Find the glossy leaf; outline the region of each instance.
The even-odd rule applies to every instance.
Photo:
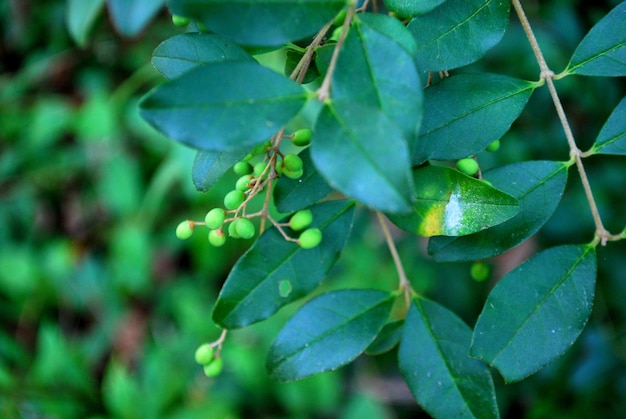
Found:
[[[470,0],[466,1],[447,1],[429,13],[412,19],[408,27],[417,41],[418,46],[417,61],[422,71],[441,71],[454,69],[474,62],[484,56],[486,52],[500,41],[508,25],[510,2],[501,0]]]
[[[281,381],[291,381],[301,379],[311,375],[335,369],[348,363],[361,354],[374,339],[388,319],[393,303],[393,296],[386,292],[375,290],[351,289],[331,292],[316,297],[301,308],[286,324],[271,347],[268,355],[267,366],[272,378]]]
[[[587,322],[592,310],[596,273],[595,247],[567,245],[549,249],[538,254],[503,277],[491,292],[475,327],[471,349],[471,355],[483,360],[498,369],[507,382],[518,381],[534,373],[563,354],[575,341]]]
[[[345,0],[308,0],[295,2],[291,0],[274,0],[270,1],[244,0],[235,1],[229,0],[169,0],[168,4],[172,13],[198,20],[211,31],[232,39],[239,43],[246,45],[265,46],[274,46],[301,39],[314,34],[326,23],[334,17],[346,4]]]
[[[521,113],[535,88],[537,83],[495,74],[481,73],[483,74],[462,74],[447,78],[425,90],[425,112],[417,147],[413,155],[413,163],[420,163],[429,159],[444,160],[460,159],[477,154],[494,141],[502,137]]]
[[[572,74],[591,76],[626,76],[626,27],[625,23],[626,7],[626,1],[618,5],[592,28],[578,46],[575,51],[565,72]]]
[[[130,37],[138,35],[165,4],[165,0],[108,0],[107,2],[109,11],[115,28],[124,36]]]
[[[414,142],[419,131],[422,112],[422,88],[417,69],[410,51],[415,49],[415,44],[406,28],[396,19],[385,15],[363,14],[352,26],[347,36],[337,62],[336,70],[333,74],[332,92],[331,97],[337,100],[341,99],[381,109],[383,113],[400,127],[404,136],[410,143]],[[398,40],[404,40],[402,45]]]
[[[158,46],[153,52],[152,63],[159,72],[169,79],[173,79],[194,68],[209,63],[232,61],[253,61],[253,59],[247,52],[231,41],[214,34],[200,33],[186,33],[169,38]]]
[[[520,244],[538,231],[554,213],[562,197],[567,181],[567,165],[561,162],[549,161],[529,161],[501,167],[486,172],[482,175],[496,188],[518,199],[520,208],[519,213],[503,223],[471,235],[459,237],[432,237],[429,242],[428,251],[436,261],[465,261],[478,260],[497,255]]]
[[[626,97],[618,105],[604,125],[599,134],[592,148],[591,153],[597,154],[626,155]]]
[[[300,85],[256,63],[237,61],[207,64],[189,71],[177,78],[153,90],[141,101],[140,110],[142,117],[157,129],[173,139],[194,148],[212,150],[226,150],[255,145],[267,139],[297,114],[306,99],[306,92]]]
[[[440,235],[453,236],[460,236],[470,234],[504,222],[517,214],[519,210],[518,200],[513,197],[490,186],[484,182],[467,176],[456,170],[441,166],[428,166],[414,170],[414,176],[416,200],[411,213],[407,214],[387,214],[390,220],[399,227],[406,231],[428,237]]]
[[[405,18],[417,16],[425,14],[441,5],[446,0],[413,0],[409,1],[405,0],[385,0],[384,2],[386,7],[389,11],[394,12],[397,16]]]
[[[214,151],[204,150],[198,151],[193,162],[192,173],[192,182],[197,190],[203,192],[207,192],[222,176],[229,169],[243,157],[247,154],[247,149],[239,149],[224,151]]]
[[[431,416],[438,418],[495,418],[499,417],[495,396],[495,389],[489,369],[483,363],[469,357],[469,349],[471,338],[471,329],[453,313],[431,301],[423,299],[415,299],[407,315],[398,353],[400,371],[417,401]]]
[[[319,115],[313,135],[311,149],[311,156],[319,172],[331,186],[373,208],[390,212],[405,212],[410,210],[413,190],[408,147],[400,129],[378,109],[364,106],[360,104],[343,101],[326,104]]]
[[[282,177],[276,184],[274,191],[274,198],[277,209],[281,212],[287,213],[296,211],[310,206],[331,193],[333,189],[328,184],[319,174],[313,163],[308,148],[299,154],[303,162],[303,175],[298,179],[290,179],[286,177]]]
[[[398,320],[385,324],[384,326],[373,342],[366,349],[365,353],[369,355],[378,355],[389,351],[395,347],[400,341],[403,332],[404,320]]]
[[[301,51],[297,51],[292,49],[287,49],[286,53],[285,62],[284,75],[289,78],[294,71],[305,54]],[[311,61],[307,69],[306,73],[302,79],[302,84],[307,84],[312,82],[317,79],[320,75],[315,63],[315,61]]]
[[[68,0],[66,6],[66,24],[69,33],[76,43],[81,46],[86,46],[88,35],[95,21],[101,12],[106,0],[94,0],[90,1],[80,0]]]
[[[345,201],[331,201],[311,207],[314,222],[311,226],[322,229],[323,237],[320,245],[312,249],[301,249],[296,243],[286,241],[280,233],[274,228],[267,230],[237,262],[232,269],[220,293],[213,312],[213,320],[222,327],[230,329],[243,327],[270,317],[285,305],[305,296],[315,289],[336,261],[348,238],[353,220],[355,202]],[[280,290],[289,289],[289,294]]]

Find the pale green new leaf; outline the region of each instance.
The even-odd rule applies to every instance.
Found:
[[[375,338],[389,317],[394,299],[392,294],[378,290],[352,289],[331,292],[317,297],[306,304],[290,319],[282,330],[270,349],[267,361],[267,368],[273,378],[280,381],[293,381],[318,373],[333,370],[350,362],[360,355]]]
[[[608,119],[601,130],[592,148],[591,153],[596,154],[626,155],[626,97],[618,105]]]
[[[626,0],[617,6],[593,27],[577,47],[565,71],[566,73],[590,76],[626,76]]]
[[[469,357],[469,349],[471,338],[471,329],[453,313],[432,301],[421,299],[414,299],[407,315],[398,353],[400,371],[417,401],[434,418],[499,418],[494,386],[490,372],[486,365]]]
[[[77,44],[84,47],[86,45],[89,32],[98,16],[101,12],[106,0],[94,0],[90,1],[82,0],[68,0],[66,3],[66,24],[69,34]]]
[[[594,296],[596,273],[596,261],[595,248],[587,245],[565,245],[543,251],[516,268],[500,280],[490,294],[478,319],[473,335],[471,354],[498,369],[507,382],[518,381],[534,373],[562,355],[574,342],[582,331],[591,313]]]
[[[165,4],[165,0],[108,0],[108,8],[115,28],[124,36],[130,37],[138,35]],[[87,4],[89,1],[82,0]]]

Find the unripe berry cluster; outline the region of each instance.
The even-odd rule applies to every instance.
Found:
[[[215,377],[219,375],[222,371],[223,367],[223,361],[221,357],[215,355],[214,349],[212,345],[208,343],[204,343],[197,348],[195,352],[195,361],[199,364],[203,366],[204,372],[207,377]]]

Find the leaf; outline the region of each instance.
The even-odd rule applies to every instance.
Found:
[[[538,254],[512,271],[500,280],[491,292],[478,319],[473,336],[471,355],[483,360],[498,369],[507,382],[518,381],[532,374],[563,354],[576,340],[590,316],[593,302],[596,271],[595,247],[590,246],[566,245],[549,249]]]
[[[552,215],[560,202],[567,182],[567,165],[561,162],[549,161],[528,161],[497,168],[486,172],[482,175],[496,188],[511,195],[519,200],[519,212],[512,218],[500,224],[474,234],[460,237],[432,237],[429,242],[428,251],[436,261],[465,261],[478,260],[497,255],[520,244],[538,231]]]
[[[396,19],[386,16],[365,13],[354,22],[348,34],[338,59],[336,69],[333,74],[332,99],[359,103],[381,109],[383,113],[399,126],[408,143],[414,143],[418,133],[422,114],[422,89],[417,69],[410,51],[415,49],[415,43],[407,29]],[[402,45],[398,40],[404,40]]]
[[[291,0],[274,0],[270,1],[244,0],[235,1],[229,0],[170,0],[168,4],[172,13],[198,20],[211,31],[232,39],[238,43],[246,45],[263,46],[276,46],[292,41],[296,41],[312,35],[337,14],[346,5],[345,0],[308,0],[295,2]]]
[[[165,4],[165,0],[107,0],[109,11],[114,25],[118,32],[124,36],[130,37],[138,35],[147,25],[150,21]]]
[[[521,113],[537,85],[536,83],[495,74],[480,73],[482,74],[461,74],[447,78],[424,90],[425,111],[419,139],[411,161],[421,163],[429,159],[444,160],[458,159],[478,154],[494,141],[502,137]]]
[[[221,177],[229,169],[243,157],[247,152],[247,148],[224,151],[218,151],[202,150],[198,151],[193,162],[192,173],[192,181],[196,189],[201,192],[207,192]]]
[[[408,26],[418,44],[418,52],[416,58],[421,70],[425,72],[451,70],[475,62],[500,41],[508,25],[510,5],[508,1],[494,0],[468,0],[466,1],[447,1],[429,13],[412,19]]]
[[[310,208],[313,214],[313,226],[322,229],[323,237],[320,245],[312,249],[301,249],[296,243],[286,241],[275,228],[267,230],[236,263],[230,273],[220,293],[213,311],[213,321],[227,329],[240,328],[270,317],[285,305],[305,296],[316,288],[336,261],[348,238],[353,220],[355,203],[351,201],[333,201],[319,204]],[[290,292],[280,292],[286,289]]]
[[[369,355],[378,355],[389,351],[395,347],[399,343],[403,330],[404,320],[398,320],[385,324],[384,326],[374,341],[366,349],[365,353]]]
[[[231,41],[214,34],[198,33],[185,33],[170,38],[160,44],[153,52],[152,63],[159,72],[169,79],[176,78],[185,72],[202,65],[210,63],[229,61],[253,61],[253,59],[247,52]]]
[[[207,64],[189,71],[177,78],[151,91],[140,103],[140,114],[155,128],[171,138],[193,148],[211,150],[226,150],[255,145],[266,140],[298,113],[306,99],[306,91],[298,84],[256,63],[236,61]]]
[[[284,176],[277,182],[273,192],[276,206],[279,211],[285,213],[294,212],[312,205],[332,192],[333,190],[319,174],[312,161],[308,148],[297,155],[301,157],[303,163],[303,175],[298,179],[290,179]]]
[[[594,26],[587,34],[576,49],[564,73],[590,76],[626,76],[626,27],[624,23],[626,12],[626,1],[618,5]]]
[[[291,381],[301,379],[311,375],[335,369],[350,362],[363,352],[374,339],[388,318],[393,304],[394,296],[384,291],[357,289],[330,292],[317,297],[307,303],[289,320],[269,350],[267,368],[272,378],[281,381]]]
[[[385,0],[384,2],[386,7],[389,11],[393,12],[398,16],[403,18],[423,15],[440,6],[446,0],[413,0],[409,1],[405,0]]]
[[[378,109],[364,106],[358,103],[333,101],[323,107],[314,129],[311,148],[311,156],[319,172],[331,186],[373,208],[394,213],[410,210],[413,187],[410,168],[408,146],[399,128]]]
[[[469,349],[471,338],[471,329],[453,313],[433,302],[425,299],[415,299],[407,315],[398,353],[400,371],[417,401],[431,416],[438,418],[495,418],[499,417],[495,396],[495,389],[489,369],[482,363],[469,357]]]
[[[439,235],[458,236],[470,234],[501,223],[516,215],[520,211],[517,199],[488,185],[484,182],[465,175],[454,169],[441,166],[427,166],[413,170],[414,177],[416,201],[410,214],[387,214],[390,220],[399,227],[406,231],[428,237]]]
[[[70,35],[76,43],[82,47],[86,46],[88,34],[100,13],[105,2],[105,0],[93,0],[89,1],[81,0],[68,0],[66,7],[66,25]]]
[[[284,76],[290,77],[293,71],[294,71],[304,55],[304,52],[291,49],[287,49],[286,54],[285,61]],[[305,75],[302,80],[302,84],[307,84],[312,82],[317,79],[320,75],[315,63],[315,61],[311,61]]]
[[[620,102],[602,128],[592,148],[591,153],[596,154],[626,155],[626,97]]]

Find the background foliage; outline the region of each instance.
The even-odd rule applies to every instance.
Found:
[[[266,354],[284,323],[298,308],[290,306],[268,321],[231,333],[224,349],[225,371],[218,379],[207,380],[192,359],[198,343],[219,336],[210,319],[217,294],[231,266],[245,249],[236,241],[221,249],[211,248],[202,236],[182,245],[172,234],[181,218],[201,218],[229,190],[234,178],[221,180],[205,194],[196,193],[190,180],[193,152],[154,133],[138,118],[136,100],[161,79],[149,63],[152,52],[162,40],[180,33],[159,1],[77,1],[17,2],[6,0],[0,3],[0,219],[4,227],[0,230],[0,415],[6,417],[205,417],[208,411],[212,417],[413,417],[421,413],[396,368],[394,351],[379,357],[362,356],[351,366],[286,385],[269,379],[264,368]],[[623,241],[598,248],[598,281],[591,320],[570,352],[524,382],[506,385],[495,377],[500,410],[505,417],[615,417],[626,410],[626,307],[625,245]],[[398,247],[415,289],[455,312],[467,323],[473,325],[492,284],[471,281],[468,263],[434,263],[425,253],[426,242],[397,231]],[[479,157],[483,169],[526,160],[561,159],[569,153],[546,91],[538,90],[503,140],[500,152]],[[617,2],[554,1],[525,5],[551,67],[563,69],[581,39]],[[397,279],[383,239],[368,213],[358,210],[353,233],[341,258],[318,292],[349,287],[390,289]],[[588,149],[608,116],[626,92],[624,79],[575,77],[559,81],[559,90],[581,149]],[[563,200],[543,230],[522,248],[489,261],[496,278],[540,247],[586,242],[594,228],[579,182],[572,175]],[[607,228],[620,231],[626,211],[624,157],[586,159],[592,183]],[[537,65],[514,16],[502,42],[471,68],[533,80],[537,78]],[[275,58],[271,54],[260,57],[270,64]],[[437,310],[425,303],[424,310]]]

